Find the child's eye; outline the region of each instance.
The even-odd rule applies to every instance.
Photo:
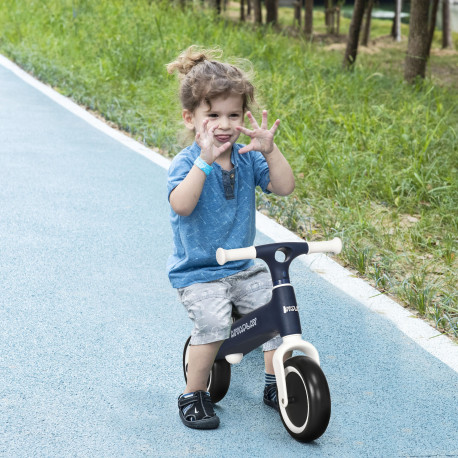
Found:
[[[233,113],[235,114],[231,114],[230,117],[233,118],[238,118],[241,116],[237,113]]]
[[[210,118],[216,118],[219,116],[217,114],[213,113],[212,113],[207,116]]]

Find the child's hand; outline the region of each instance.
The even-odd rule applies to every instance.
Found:
[[[195,138],[197,143],[201,149],[201,157],[206,163],[210,165],[225,151],[233,145],[229,142],[225,142],[221,147],[217,147],[214,142],[214,131],[219,126],[215,125],[209,128],[208,129],[208,124],[210,119],[206,118],[203,122],[201,131],[197,133]]]
[[[249,119],[253,129],[252,131],[244,127],[238,126],[235,128],[251,138],[251,142],[238,151],[242,154],[253,150],[258,151],[266,155],[270,154],[274,148],[274,141],[273,141],[275,133],[281,121],[277,119],[271,129],[268,129],[267,118],[267,112],[265,109],[262,114],[262,122],[260,127],[254,118],[251,112],[247,112],[247,116]]]

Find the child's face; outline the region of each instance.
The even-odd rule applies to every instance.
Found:
[[[243,99],[241,95],[232,94],[226,97],[221,96],[211,100],[211,108],[204,100],[196,110],[192,113],[187,110],[183,110],[183,117],[186,127],[202,134],[202,126],[205,119],[209,119],[207,127],[207,133],[211,127],[216,126],[213,135],[215,146],[219,147],[227,142],[234,144],[239,137],[240,133],[236,128],[238,126],[243,126],[244,115],[243,106]]]

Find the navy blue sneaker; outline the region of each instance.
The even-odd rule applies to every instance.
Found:
[[[275,383],[265,386],[263,399],[265,404],[277,410],[278,411],[279,410],[277,392],[277,387],[276,383]]]
[[[214,429],[218,427],[220,422],[219,418],[214,411],[213,406],[209,392],[200,390],[195,392],[180,395],[178,399],[178,404],[180,417],[184,425],[191,428],[198,429]]]

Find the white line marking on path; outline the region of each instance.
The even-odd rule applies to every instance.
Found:
[[[458,345],[425,322],[388,297],[382,294],[360,278],[356,278],[353,274],[325,255],[321,254],[313,254],[308,256],[299,258],[313,271],[330,283],[370,309],[390,320],[404,333],[420,346],[458,373]],[[101,131],[141,155],[167,170],[171,161],[123,133],[111,127],[91,114],[79,105],[33,77],[0,53],[0,65],[11,71],[21,79],[41,92],[63,107]],[[269,218],[257,212],[257,229],[276,242],[289,241],[303,241],[299,237]]]

